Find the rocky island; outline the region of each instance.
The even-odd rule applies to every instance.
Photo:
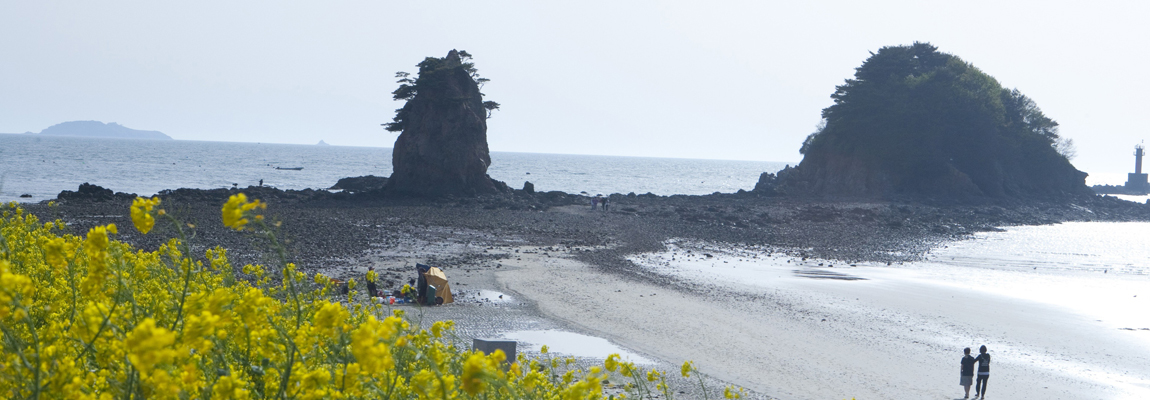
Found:
[[[418,64],[418,75],[414,78],[403,72],[398,73],[401,85],[393,94],[395,99],[407,102],[397,111],[392,123],[384,124],[388,130],[401,132],[394,145],[392,158],[393,172],[387,183],[387,190],[394,193],[432,196],[453,195],[475,195],[508,192],[507,185],[490,178],[486,172],[491,162],[487,141],[487,119],[489,111],[499,108],[497,103],[484,101],[477,82],[478,76],[472,63],[464,61],[471,56],[465,51],[452,50],[443,58],[428,57]]]
[[[165,140],[173,140],[170,136],[158,131],[150,131],[131,129],[114,122],[108,123],[97,121],[72,121],[58,124],[47,128],[38,133],[27,132],[27,134],[50,136],[67,136],[101,138],[130,139]]]
[[[1076,169],[1058,148],[1067,142],[1058,136],[1057,122],[1045,116],[1033,101],[1017,90],[1004,88],[992,77],[954,55],[943,53],[925,42],[907,46],[883,47],[858,68],[854,78],[837,88],[832,97],[836,103],[822,111],[824,123],[803,142],[800,152],[805,156],[797,167],[761,177],[756,192],[774,195],[825,196],[878,199],[900,197],[962,201],[994,201],[1085,198],[1094,195],[1085,184],[1086,173]]]

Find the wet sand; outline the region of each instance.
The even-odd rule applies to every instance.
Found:
[[[939,279],[946,275],[885,266],[827,268],[830,262],[780,257],[743,263],[761,266],[753,283],[676,274],[694,283],[693,290],[678,290],[637,280],[623,280],[578,261],[552,255],[507,263],[511,269],[498,273],[499,280],[509,289],[535,302],[544,314],[558,318],[637,350],[665,360],[694,360],[700,369],[720,379],[753,389],[760,394],[785,399],[835,399],[852,397],[874,399],[961,399],[957,370],[962,348],[987,344],[994,359],[989,391],[990,398],[1023,399],[1129,399],[1150,397],[1150,332],[1120,330],[1059,307],[950,284]],[[738,257],[711,252],[716,256],[702,262],[733,269]],[[841,279],[818,279],[796,272],[822,269]]]

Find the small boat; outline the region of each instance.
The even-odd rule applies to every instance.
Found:
[[[303,167],[275,167],[276,170],[287,170],[298,171],[303,169]]]

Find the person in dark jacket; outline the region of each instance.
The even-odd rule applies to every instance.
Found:
[[[978,364],[978,375],[976,381],[976,399],[980,398],[985,399],[988,379],[989,378],[991,357],[987,352],[987,347],[983,344],[980,348],[980,354],[975,359]]]
[[[416,267],[418,276],[417,279],[416,289],[417,293],[416,302],[419,304],[426,304],[426,299],[428,288],[428,284],[424,274],[430,270],[430,266],[416,263]]]
[[[378,277],[376,273],[374,273],[374,266],[369,266],[367,275],[365,273],[365,280],[367,284],[369,300],[371,300],[370,297],[378,297],[379,295],[377,288],[376,281]]]
[[[964,355],[960,361],[960,385],[964,387],[965,392],[964,395],[964,399],[969,398],[969,392],[973,382],[975,358],[970,355],[971,350],[969,347],[964,349]]]

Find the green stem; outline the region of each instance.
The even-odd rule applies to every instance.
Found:
[[[188,290],[190,285],[190,281],[194,267],[194,263],[191,257],[189,245],[186,242],[187,237],[178,220],[169,215],[165,215],[175,228],[177,232],[179,247],[181,247],[180,251],[183,256],[180,258],[186,258],[189,264],[184,279],[184,283],[177,309],[177,313],[175,319],[173,320],[171,330],[175,331],[181,319]],[[180,259],[173,260],[173,265],[178,269],[181,265]]]
[[[709,395],[705,387],[705,383],[701,375],[696,368],[694,371],[695,372],[700,384],[700,386],[703,392],[704,396],[704,400],[709,400]]]
[[[76,358],[76,362],[79,364],[88,351],[94,351],[94,345],[106,327],[110,325],[109,323],[112,316],[119,305],[119,302],[114,302],[112,307],[107,315],[102,322],[91,342],[88,342],[85,347]]]
[[[24,321],[28,328],[29,332],[32,337],[32,343],[35,351],[34,356],[34,365],[32,365],[34,390],[31,399],[39,399],[41,390],[41,356],[40,358],[41,344],[36,329],[32,320],[31,313],[18,300],[15,305],[20,308],[25,313]]]

